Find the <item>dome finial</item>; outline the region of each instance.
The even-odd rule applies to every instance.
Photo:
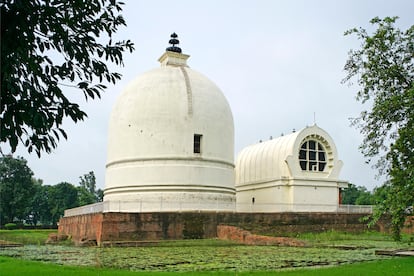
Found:
[[[170,35],[171,39],[169,40],[169,44],[173,45],[171,46],[166,48],[167,51],[175,52],[177,53],[181,53],[182,51],[180,47],[176,46],[177,45],[179,44],[179,40],[177,38],[178,36],[175,32]]]

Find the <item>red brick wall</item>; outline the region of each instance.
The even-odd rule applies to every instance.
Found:
[[[83,241],[101,241],[102,234],[103,218],[103,213],[95,213],[97,214],[78,215],[80,216],[66,217],[62,218],[59,222],[58,233],[61,234],[65,234],[71,237],[75,244],[79,244]]]
[[[113,240],[149,240],[172,239],[181,239],[182,231],[183,226],[174,214],[160,213],[105,213],[103,216],[103,230],[102,241]]]
[[[202,238],[210,238],[217,237],[217,226],[222,225],[233,226],[251,232],[251,234],[262,235],[282,236],[286,233],[317,232],[332,230],[355,232],[360,232],[367,229],[367,225],[359,220],[366,215],[356,214],[311,213],[103,213],[61,218],[59,225],[59,234],[68,234],[77,245],[87,240],[95,241],[99,244],[104,241],[125,241],[130,240],[137,241],[171,239]],[[376,226],[375,230],[387,231],[388,227],[385,219]]]
[[[105,241],[122,241],[133,240],[137,241],[171,239],[200,238],[211,238],[216,237],[216,231],[217,223],[215,215],[202,213],[102,213],[98,214],[92,214],[69,217],[62,218],[59,223],[59,234],[65,234],[71,237],[74,243],[78,245],[85,241],[95,241],[98,245]]]

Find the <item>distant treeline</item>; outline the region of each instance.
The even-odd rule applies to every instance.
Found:
[[[12,155],[0,157],[0,227],[10,223],[15,223],[19,228],[40,226],[45,228],[52,227],[56,227],[59,220],[63,215],[65,209],[72,208],[102,201],[104,192],[100,189],[96,189],[96,179],[93,171],[90,172],[80,177],[80,181],[78,186],[66,182],[62,182],[55,185],[43,185],[43,180],[34,178],[32,170],[27,165],[27,161],[21,157],[14,158]]]

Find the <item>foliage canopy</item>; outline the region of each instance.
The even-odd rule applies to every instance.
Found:
[[[63,87],[70,87],[76,91],[81,90],[87,100],[99,97],[106,88],[103,82],[114,83],[121,78],[120,74],[109,69],[106,63],[108,61],[117,65],[123,65],[123,51],[133,52],[134,47],[132,41],[113,41],[113,36],[121,26],[127,26],[124,18],[120,15],[123,3],[116,0],[54,0],[50,1],[40,0],[23,1],[9,0],[1,0],[1,36],[8,39],[1,39],[1,79],[0,142],[8,143],[14,152],[20,141],[29,152],[35,151],[39,157],[42,151],[49,152],[57,146],[57,142],[61,137],[68,138],[62,126],[63,118],[68,117],[75,122],[82,120],[87,116],[77,103],[72,102],[69,96],[64,94]]]
[[[389,213],[392,217],[393,234],[396,239],[400,239],[400,231],[404,224],[407,207],[414,205],[414,157],[413,153],[414,137],[414,25],[404,31],[394,26],[398,17],[387,17],[383,19],[376,17],[369,22],[376,28],[372,34],[368,33],[364,28],[355,28],[347,31],[344,35],[355,35],[362,43],[361,48],[357,50],[351,50],[344,68],[347,74],[343,82],[350,83],[352,79],[356,78],[360,88],[357,94],[357,99],[363,103],[369,103],[373,106],[362,112],[359,117],[353,120],[353,124],[359,128],[364,137],[361,149],[364,155],[370,159],[377,158],[375,165],[380,174],[386,174],[389,180],[384,184],[386,188],[381,190],[386,195],[379,205],[374,217],[378,219],[383,213]]]
[[[98,202],[101,202],[103,199],[103,191],[100,189],[96,189],[96,179],[95,175],[93,171],[90,171],[90,172],[80,177],[80,180],[78,190],[78,197],[79,205],[81,206]]]
[[[27,161],[23,158],[14,158],[10,156],[0,157],[0,224],[10,223],[17,219],[23,219],[26,213],[26,209],[30,206],[30,202],[34,191],[32,180],[33,172],[27,165]]]
[[[59,220],[64,214],[64,210],[87,204],[95,203],[102,200],[103,192],[101,189],[96,189],[96,184],[94,172],[92,171],[80,177],[81,181],[78,187],[66,182],[61,182],[55,185],[43,185],[43,180],[34,178],[32,170],[28,167],[27,162],[24,158],[20,157],[15,158],[10,155],[0,157],[0,228],[5,224],[13,222],[20,223],[24,222],[33,225],[52,225],[56,226]]]

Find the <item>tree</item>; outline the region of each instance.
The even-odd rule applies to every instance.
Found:
[[[80,177],[80,185],[78,188],[78,197],[80,206],[95,203],[101,201],[102,201],[102,197],[103,191],[100,189],[96,190],[96,178],[93,171],[88,172],[90,173],[84,175]]]
[[[104,191],[101,189],[100,189],[96,190],[97,203],[98,202],[102,202],[103,200],[104,195]]]
[[[67,182],[63,182],[56,185],[48,186],[48,202],[50,209],[50,213],[51,217],[50,221],[52,225],[56,225],[59,220],[63,216],[66,209],[74,208],[79,206],[78,197],[78,192],[75,186]]]
[[[35,151],[39,157],[42,151],[49,152],[57,146],[57,142],[61,137],[68,138],[62,126],[63,118],[68,117],[75,122],[86,119],[86,113],[64,93],[63,88],[81,90],[86,99],[99,98],[106,87],[102,82],[114,83],[121,78],[121,74],[110,71],[105,62],[109,61],[118,65],[123,65],[123,51],[133,51],[133,44],[130,40],[113,42],[113,37],[118,28],[127,24],[120,14],[123,3],[116,0],[55,0],[51,1],[39,0],[24,1],[8,0],[1,0],[1,36],[8,39],[1,39],[1,79],[0,142],[8,143],[13,153],[20,142],[30,152]]]
[[[414,205],[414,157],[413,153],[414,145],[414,131],[413,118],[410,118],[405,127],[398,130],[398,138],[391,146],[390,151],[387,156],[391,163],[391,167],[389,171],[390,178],[389,193],[385,201],[386,211],[390,213],[392,220],[392,230],[394,234],[394,238],[397,240],[401,240],[400,231],[404,225],[407,214],[411,214],[407,211]],[[414,97],[412,97],[410,101],[414,101]],[[414,57],[414,49],[413,51],[413,59]]]
[[[414,25],[403,32],[394,26],[398,17],[387,17],[383,19],[376,17],[370,21],[376,28],[371,35],[363,28],[347,30],[344,35],[356,35],[362,42],[360,50],[351,50],[344,68],[347,74],[343,81],[350,84],[352,79],[356,78],[360,88],[357,94],[357,100],[371,105],[370,109],[362,112],[359,117],[353,120],[353,124],[359,128],[364,137],[361,147],[362,153],[367,157],[369,162],[373,162],[379,173],[387,176],[386,187],[386,198],[379,204],[374,213],[374,223],[382,214],[387,213],[391,215],[393,236],[397,240],[401,239],[400,232],[405,220],[406,209],[414,204],[414,193],[413,176],[414,164],[413,159],[414,131],[413,127],[414,121]],[[373,157],[376,161],[371,161]]]
[[[32,179],[33,173],[27,165],[27,161],[23,157],[14,158],[11,156],[0,157],[0,225],[15,221],[16,219],[21,220],[25,217],[27,209],[30,205],[33,192],[33,184]]]
[[[341,203],[344,204],[351,205],[355,204],[355,202],[359,195],[358,189],[356,186],[356,185],[350,183],[349,185],[348,183],[348,188],[344,189],[341,193]]]
[[[377,187],[373,190],[374,204],[378,206],[385,205],[384,202],[387,198],[387,195],[390,193],[389,188],[388,181],[381,186]]]
[[[347,189],[345,189],[342,193],[342,204],[359,205],[370,205],[374,203],[374,199],[372,194],[366,189],[366,187],[361,186],[357,186],[353,184],[349,184]]]
[[[43,185],[43,181],[40,179],[32,179],[34,187],[33,195],[30,206],[27,211],[26,217],[26,221],[34,226],[38,225],[39,222],[44,225],[50,225],[52,220],[51,212],[51,208],[49,204],[49,191],[48,186]]]
[[[375,201],[374,200],[373,194],[370,192],[364,187],[359,187],[362,188],[358,197],[355,202],[356,205],[373,205]]]

